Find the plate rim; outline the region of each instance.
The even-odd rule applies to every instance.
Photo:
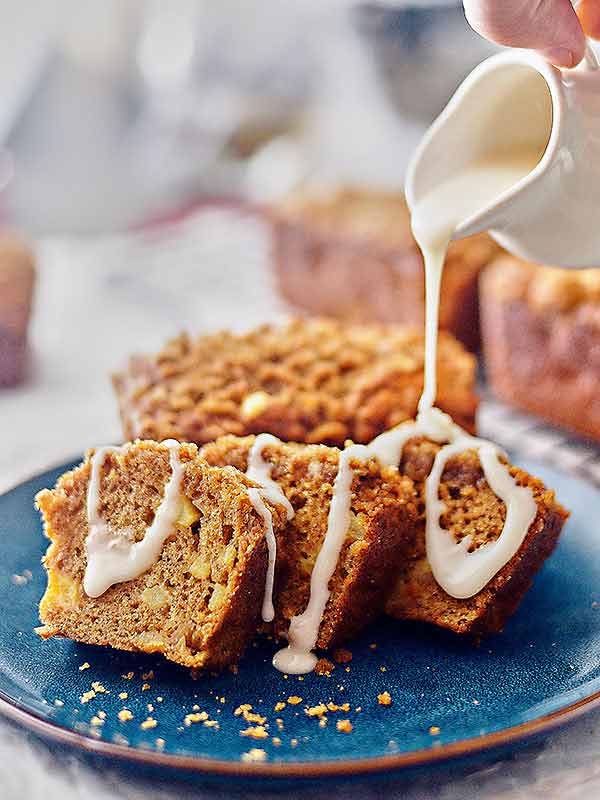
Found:
[[[172,753],[134,747],[96,738],[88,734],[70,729],[35,712],[21,707],[19,701],[0,689],[0,715],[46,740],[72,747],[85,754],[115,759],[121,762],[183,770],[192,773],[210,776],[270,778],[293,778],[350,777],[433,765],[474,755],[513,743],[524,742],[539,734],[549,732],[600,706],[600,690],[537,718],[482,735],[421,749],[368,757],[322,761],[274,762],[247,762]],[[58,469],[66,468],[81,458],[77,457],[39,470],[22,478],[0,493],[0,500],[19,489],[25,484]],[[590,481],[575,475],[570,476],[599,491]]]
[[[86,754],[116,759],[120,761],[181,770],[209,776],[288,778],[349,777],[432,765],[473,755],[505,745],[528,740],[538,734],[549,732],[600,706],[600,690],[567,706],[532,720],[494,732],[438,746],[401,753],[392,753],[380,756],[323,761],[273,762],[252,763],[148,750],[106,741],[70,729],[19,706],[15,700],[0,690],[0,715],[51,741],[73,747]]]

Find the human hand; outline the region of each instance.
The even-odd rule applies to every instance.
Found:
[[[578,3],[576,12],[570,0],[463,0],[467,20],[475,30],[483,36],[499,44],[536,50],[556,66],[573,67],[581,61],[585,47],[585,35],[600,39],[600,0],[582,0]]]

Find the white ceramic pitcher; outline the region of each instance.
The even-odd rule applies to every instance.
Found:
[[[547,141],[545,152],[537,166],[521,180],[476,213],[461,221],[453,235],[456,239],[487,230],[507,250],[528,260],[566,267],[600,267],[600,71],[594,52],[588,47],[584,61],[575,69],[559,70],[533,52],[517,50],[507,51],[483,61],[465,80],[423,138],[409,166],[406,183],[408,205],[413,208],[425,194],[466,166],[498,149],[516,148]]]

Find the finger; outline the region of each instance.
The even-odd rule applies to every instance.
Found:
[[[600,39],[600,2],[597,0],[582,0],[577,7],[577,13],[581,22],[584,32],[589,36],[596,39]]]
[[[577,65],[583,56],[585,45],[585,38],[581,25],[570,0],[464,0],[465,13],[468,21],[475,30],[485,37],[499,44],[536,50],[557,66],[571,67]]]

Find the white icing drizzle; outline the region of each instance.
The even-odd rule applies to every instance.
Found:
[[[265,447],[282,443],[274,435],[264,433],[257,436],[249,452],[246,474],[249,479],[260,485],[260,489],[248,489],[248,496],[254,508],[263,519],[265,526],[265,533],[268,549],[268,564],[262,608],[262,619],[266,622],[272,621],[274,617],[273,594],[274,576],[277,552],[277,546],[272,523],[272,515],[268,507],[264,504],[263,498],[285,507],[288,521],[294,517],[294,509],[278,484],[271,477],[272,464],[264,460],[262,453]]]
[[[530,489],[518,486],[511,476],[506,465],[499,461],[499,450],[494,444],[469,435],[448,418],[447,445],[439,450],[425,485],[426,525],[426,546],[427,558],[436,581],[449,595],[462,599],[473,596],[510,560],[520,547],[537,513],[537,507]],[[458,224],[499,196],[530,172],[540,160],[545,148],[545,141],[520,149],[500,150],[462,168],[429,191],[411,211],[412,231],[424,255],[426,290],[425,362],[424,390],[419,403],[417,426],[424,420],[438,423],[442,413],[433,407],[437,395],[436,372],[440,287],[447,247]],[[444,506],[439,497],[439,485],[448,459],[468,449],[477,449],[484,475],[492,490],[506,505],[506,519],[498,539],[469,552],[472,542],[470,535],[457,542],[452,533],[441,528],[439,522]]]
[[[529,488],[518,486],[505,465],[499,459],[500,450],[492,443],[466,435],[459,435],[455,441],[439,450],[425,485],[426,519],[426,544],[427,558],[437,582],[450,595],[459,599],[471,597],[479,592],[514,555],[520,547],[537,513],[537,505]],[[439,486],[446,463],[450,458],[469,449],[476,449],[487,481],[493,492],[506,504],[506,516],[504,526],[498,539],[481,545],[471,553],[472,536],[467,535],[458,543],[451,531],[442,529],[439,523],[440,517],[444,510],[444,504],[439,498]]]
[[[399,466],[406,441],[418,435],[440,443],[449,442],[439,450],[425,485],[425,499],[427,512],[426,533],[427,557],[436,581],[451,596],[462,598],[473,596],[510,560],[520,547],[537,513],[537,506],[529,488],[518,486],[509,474],[507,467],[498,460],[499,449],[490,442],[471,436],[437,408],[429,408],[419,413],[416,421],[404,423],[380,435],[368,445],[351,445],[341,453],[328,519],[327,531],[312,572],[310,598],[305,611],[292,619],[289,630],[289,645],[278,652],[273,661],[275,667],[290,674],[302,674],[312,670],[317,660],[313,652],[325,608],[330,595],[328,584],[335,570],[350,521],[352,474],[351,461],[377,458],[382,465]],[[494,493],[506,504],[506,519],[499,538],[470,552],[471,536],[466,536],[458,544],[452,533],[441,528],[439,522],[445,506],[439,499],[439,486],[446,462],[452,457],[468,449],[478,450],[485,477]]]
[[[416,422],[403,424],[383,433],[366,446],[352,445],[340,454],[338,473],[334,484],[326,534],[312,571],[310,598],[305,611],[292,619],[289,631],[289,646],[279,651],[272,662],[277,668],[289,673],[303,673],[314,668],[316,657],[313,652],[329,595],[328,584],[335,570],[350,521],[352,476],[351,461],[377,458],[382,464],[398,467],[404,447],[409,438],[421,435],[439,443],[448,443],[439,450],[425,485],[427,556],[435,579],[447,593],[460,599],[475,595],[512,557],[520,547],[537,512],[537,507],[530,489],[517,485],[498,458],[498,449],[492,444],[472,436],[453,423],[450,417],[434,407],[437,391],[436,369],[440,288],[446,249],[458,223],[507,189],[530,171],[540,160],[544,148],[540,146],[508,153],[501,152],[465,168],[429,193],[412,212],[413,232],[424,253],[426,287],[425,379]],[[439,499],[439,487],[446,460],[468,449],[477,449],[484,474],[491,488],[506,505],[506,519],[499,538],[470,552],[471,539],[468,535],[458,544],[452,533],[441,528],[439,522],[445,506]]]
[[[286,510],[288,521],[294,517],[294,509],[279,485],[271,478],[272,464],[263,458],[263,450],[269,446],[278,446],[282,442],[272,434],[262,433],[257,436],[249,452],[246,476],[251,480],[260,485],[261,495],[272,503],[284,506]]]
[[[162,443],[168,450],[172,474],[166,485],[163,498],[155,513],[154,520],[146,531],[142,540],[135,542],[131,530],[112,530],[99,513],[101,470],[108,453],[125,453],[129,447],[106,447],[98,449],[91,460],[91,469],[87,497],[88,534],[85,543],[87,562],[83,585],[87,596],[99,597],[112,585],[134,579],[149,569],[157,560],[167,537],[171,534],[180,509],[180,487],[183,470],[179,457],[179,443],[174,440],[167,440]]]
[[[352,445],[341,453],[328,516],[327,531],[313,568],[311,575],[310,594],[308,605],[303,613],[292,618],[288,633],[289,645],[276,653],[272,664],[281,671],[290,674],[302,674],[313,670],[317,660],[316,656],[311,651],[315,647],[319,629],[325,608],[330,595],[328,584],[335,570],[341,549],[346,536],[350,520],[351,490],[353,475],[350,463],[353,458],[359,458],[367,448],[359,445]]]
[[[434,406],[437,394],[437,353],[439,310],[441,282],[446,249],[449,242],[449,237],[441,247],[435,247],[428,252],[424,267],[425,271],[426,308],[425,321],[425,353],[424,386],[418,407],[419,412],[425,414]]]
[[[428,410],[433,407],[436,397],[436,367],[440,287],[447,248],[457,226],[471,215],[484,207],[528,174],[540,161],[546,146],[545,141],[515,149],[495,151],[464,167],[429,190],[411,210],[411,225],[413,234],[423,253],[425,266],[426,301],[425,350],[425,386],[419,405],[419,412]]]
[[[312,651],[316,644],[319,629],[330,594],[328,585],[335,571],[350,522],[352,475],[351,461],[366,461],[372,458],[378,459],[382,464],[396,467],[400,461],[404,444],[415,435],[423,435],[440,442],[448,438],[452,423],[444,414],[440,420],[434,415],[432,420],[428,417],[417,421],[404,423],[378,436],[368,445],[351,445],[340,453],[337,476],[334,483],[326,533],[312,572],[309,602],[304,612],[292,619],[288,633],[289,645],[278,652],[273,661],[275,667],[290,674],[302,674],[312,670],[317,660]]]
[[[266,622],[271,622],[274,618],[273,592],[275,564],[276,562],[277,544],[273,528],[272,515],[270,510],[265,504],[261,495],[260,489],[248,489],[248,496],[255,510],[263,519],[265,526],[265,534],[268,550],[268,563],[262,607],[262,619]]]

